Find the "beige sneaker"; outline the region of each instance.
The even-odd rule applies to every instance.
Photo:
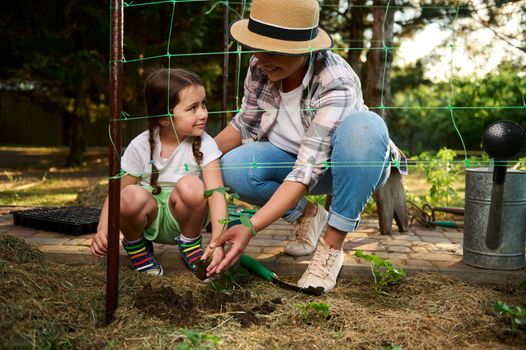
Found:
[[[288,242],[284,248],[284,252],[289,255],[296,256],[301,256],[308,255],[314,252],[317,242],[327,223],[328,217],[328,212],[319,204],[317,204],[317,212],[315,216],[311,217],[303,217],[297,220],[293,225],[293,232],[295,236],[295,239]]]
[[[343,265],[344,259],[343,249],[339,250],[333,249],[329,247],[323,238],[320,238],[316,250],[310,263],[306,270],[298,282],[298,286],[305,289],[309,287],[323,287],[326,293],[335,287],[338,275]]]

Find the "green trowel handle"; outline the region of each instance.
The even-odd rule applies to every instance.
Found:
[[[241,265],[250,271],[267,281],[271,281],[272,279],[276,277],[276,274],[268,269],[262,264],[258,261],[247,255],[242,255],[240,258]]]
[[[430,223],[436,226],[439,226],[449,228],[456,228],[460,226],[455,222],[451,221],[433,221]]]

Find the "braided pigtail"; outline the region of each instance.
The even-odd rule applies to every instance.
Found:
[[[194,137],[192,144],[192,151],[198,165],[200,165],[203,159],[203,154],[200,150],[201,146],[201,137]]]
[[[155,148],[155,142],[154,135],[155,131],[154,127],[150,123],[148,126],[149,135],[150,153],[151,174],[150,179],[150,185],[153,189],[151,194],[156,195],[161,192],[161,188],[157,183],[159,175],[159,172],[154,163],[153,156]]]

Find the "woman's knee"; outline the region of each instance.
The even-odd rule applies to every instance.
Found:
[[[347,152],[360,158],[359,154],[365,155],[371,155],[371,152],[377,154],[375,151],[380,150],[380,154],[384,153],[388,146],[389,140],[389,136],[386,124],[381,117],[374,113],[369,111],[362,111],[354,113],[342,121],[336,130],[333,137],[333,150],[339,153],[343,152]]]
[[[187,205],[192,206],[206,205],[206,201],[204,197],[204,193],[206,189],[204,184],[199,177],[195,176],[185,176],[179,180],[176,185],[170,196],[170,203],[175,204],[179,200]]]
[[[367,111],[361,111],[350,114],[350,116],[343,120],[336,130],[334,137],[343,136],[348,139],[370,139],[371,137],[375,139],[383,139],[388,140],[388,130],[384,120],[380,116],[373,112]]]

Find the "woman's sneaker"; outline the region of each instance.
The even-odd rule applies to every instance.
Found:
[[[324,238],[320,238],[315,252],[311,261],[306,270],[298,282],[298,286],[305,289],[309,287],[323,287],[326,293],[335,287],[338,275],[343,265],[344,259],[343,249],[338,250],[330,248],[325,241]]]
[[[327,223],[328,217],[328,213],[320,204],[316,204],[317,208],[316,215],[311,217],[300,217],[293,225],[293,234],[295,235],[295,239],[288,242],[284,248],[284,252],[289,255],[296,256],[301,256],[308,255],[314,252],[317,242]]]

